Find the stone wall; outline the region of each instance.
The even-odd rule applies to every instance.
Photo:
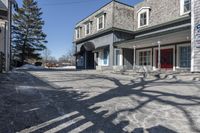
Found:
[[[112,26],[113,20],[112,22],[113,14],[113,2],[110,2],[110,3],[100,9],[89,16],[78,23],[77,22],[76,27],[82,27],[81,38],[79,39],[83,39],[82,38],[86,37],[85,34],[85,22],[90,21],[92,22],[91,27],[91,33],[90,35],[94,34],[98,32],[97,27],[97,19],[96,15],[97,15],[103,12],[106,13],[105,22],[106,22],[103,30],[105,30],[111,28]],[[73,39],[76,40],[75,38]],[[75,37],[75,35],[73,36]]]
[[[200,0],[192,0],[192,7],[191,11],[192,17],[192,26],[191,30],[192,36],[191,34],[192,38],[192,60],[191,71],[194,72],[200,72],[200,29],[199,32],[197,28],[198,24],[200,27]]]
[[[113,2],[111,2],[105,6],[101,8],[78,23],[77,22],[76,27],[82,27],[81,37],[77,40],[79,40],[88,36],[85,35],[85,22],[90,21],[92,22],[91,27],[91,34],[87,35],[89,36],[95,34],[99,32],[97,29],[97,19],[96,15],[97,15],[103,12],[106,13],[105,22],[105,27],[101,30],[105,30],[113,27],[125,30],[132,31],[134,30],[134,25],[133,21],[134,17],[134,8],[130,6],[117,2],[111,1]],[[75,31],[74,34],[74,41],[76,41],[75,35]]]
[[[180,14],[180,0],[144,0],[144,1],[134,6],[135,11],[134,14],[134,30],[140,30],[141,28],[138,28],[138,15],[137,11],[141,9],[143,7],[150,7],[150,12],[149,25],[143,28],[145,28],[153,26],[164,23],[175,20],[179,18],[184,17],[184,14],[182,17]]]
[[[134,30],[134,26],[133,21],[134,23],[134,8],[130,6],[127,6],[123,4],[115,2],[114,5],[113,19],[114,19],[113,23],[113,27],[126,30],[132,31]]]

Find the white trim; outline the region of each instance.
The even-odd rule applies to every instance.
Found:
[[[180,57],[180,53],[179,50],[180,52],[180,47],[184,47],[191,46],[191,44],[187,43],[183,44],[177,45],[177,55],[176,59],[177,63],[176,64],[176,68],[180,69],[178,68],[183,69],[191,69],[189,68],[184,68],[180,67],[180,59],[179,61]]]
[[[150,47],[149,49],[145,49],[137,50],[136,48],[136,65],[140,66],[139,63],[139,53],[142,52],[146,51],[150,51],[150,65],[146,65],[148,66],[152,66],[152,49]]]
[[[91,34],[91,22],[89,22],[85,24],[85,35],[87,35]],[[87,33],[87,26],[89,26],[89,33]]]
[[[114,65],[117,66],[122,66],[123,62],[122,58],[123,60],[122,53],[122,49],[115,48],[114,51]],[[118,54],[120,54],[119,57],[119,65],[116,64],[116,52],[118,49],[120,53]]]
[[[76,39],[79,39],[81,35],[80,34],[81,34],[80,27],[75,30],[76,34]],[[78,35],[79,34],[79,37]]]
[[[104,49],[103,49],[99,51],[99,62],[98,66],[109,66],[109,61],[110,51],[108,50],[107,64],[104,64]]]
[[[137,12],[138,13],[144,9],[150,9],[150,7],[144,7],[140,8]]]
[[[162,50],[163,49],[171,49],[172,47],[173,51],[173,71],[177,70],[176,69],[175,62],[176,57],[175,56],[175,45],[169,46],[162,46],[162,44],[160,49]],[[156,68],[156,50],[158,50],[158,48],[154,48],[153,51],[154,51],[153,56],[154,60],[153,61],[153,70],[158,70],[158,68]]]
[[[184,0],[180,0],[180,15],[185,15],[190,13],[191,11],[184,12]]]
[[[192,0],[191,3],[191,12],[192,10],[191,15],[191,72],[194,72],[195,70],[194,66],[195,58],[194,59],[195,55],[195,20],[196,16],[194,15],[196,15],[194,11],[195,9],[195,1]]]
[[[97,31],[104,29],[105,25],[105,15],[104,14],[98,17],[97,18]],[[99,28],[99,20],[102,16],[102,28]]]
[[[149,19],[150,15],[149,17],[150,13],[150,8],[142,8],[142,10],[141,8],[137,14],[138,14],[138,28],[141,28],[149,25]],[[147,21],[146,19],[146,24],[141,26],[140,23],[141,17],[140,19],[141,14],[144,14],[142,13],[146,13],[146,17]]]

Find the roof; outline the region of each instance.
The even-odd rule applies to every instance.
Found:
[[[135,8],[133,6],[120,2],[116,0],[111,0],[111,1],[107,3],[92,13],[86,17],[76,23],[76,25],[83,21],[94,14],[108,5],[113,2],[115,2],[123,5],[128,6],[132,8]]]

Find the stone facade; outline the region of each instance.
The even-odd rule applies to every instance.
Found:
[[[130,6],[117,2],[112,1],[92,14],[86,18],[82,20],[78,23],[77,22],[76,27],[80,27],[82,28],[81,33],[81,37],[78,39],[75,38],[75,34],[76,34],[74,31],[74,41],[77,41],[86,37],[88,37],[97,33],[103,30],[106,30],[112,28],[116,28],[125,30],[129,31],[133,31],[133,26],[134,12],[134,8]],[[102,12],[106,14],[105,19],[105,24],[104,29],[103,29],[99,31],[97,29],[97,18],[96,16]],[[91,30],[90,28],[91,33],[89,35],[85,35],[85,23],[87,22],[90,21],[91,23]]]
[[[191,30],[192,36],[192,66],[191,71],[194,72],[200,72],[200,29],[197,28],[198,24],[200,27],[200,1],[198,0],[192,0],[192,7],[191,11],[192,17],[192,26]]]
[[[82,34],[80,39],[74,39],[74,43],[75,43],[77,47],[77,51],[80,51],[81,46],[82,46],[87,42],[92,42],[96,48],[103,46],[109,45],[110,50],[109,61],[109,65],[113,66],[115,58],[114,52],[116,48],[133,50],[133,46],[136,46],[136,51],[148,48],[151,48],[152,52],[151,56],[156,57],[151,59],[151,65],[156,68],[157,60],[156,53],[157,43],[161,42],[162,48],[169,49],[173,49],[172,53],[173,59],[173,70],[182,68],[185,69],[190,69],[190,66],[184,66],[183,64],[179,68],[180,60],[179,55],[181,55],[180,51],[181,47],[187,48],[191,46],[190,42],[192,39],[192,52],[188,52],[192,54],[191,67],[191,71],[195,72],[200,71],[200,5],[200,0],[192,0],[192,7],[191,11],[192,17],[190,15],[190,9],[183,11],[184,6],[181,0],[145,0],[137,4],[132,7],[116,1],[112,1],[88,17],[77,24],[76,27],[82,27]],[[101,33],[101,32],[97,30],[97,21],[96,16],[102,12],[106,14],[105,28],[100,31],[105,31],[105,33]],[[146,23],[147,25],[138,26],[139,22],[137,14],[147,12]],[[92,23],[91,35],[86,36],[84,35],[85,27],[85,22],[89,21],[93,22]],[[128,66],[132,67],[136,61],[137,60],[132,57],[127,59],[128,61]],[[197,34],[199,35],[199,48],[196,47],[197,43],[198,42],[194,40],[197,38]],[[137,56],[137,54],[133,55],[133,51],[129,53],[131,54],[127,54],[127,57],[132,56]],[[191,19],[192,21],[192,30],[190,34],[191,24]],[[199,32],[197,33],[197,25],[199,25]],[[127,60],[123,59],[123,65],[126,65],[125,61]],[[132,60],[135,59],[134,63]],[[189,35],[192,33],[192,36]]]
[[[171,21],[178,19],[185,16],[180,15],[180,0],[144,0],[144,1],[134,6],[134,11],[135,9],[134,16],[134,29],[135,31],[150,27],[165,23]],[[149,25],[142,28],[138,28],[138,15],[137,11],[138,11],[143,7],[150,7]]]
[[[113,27],[121,29],[130,30],[128,31],[133,31],[134,29],[134,23],[133,25],[134,19],[134,8],[129,6],[126,6],[120,3],[115,2],[114,5],[114,9],[113,16],[114,14],[113,21]]]
[[[113,12],[113,2],[112,2],[108,4],[97,11],[88,17],[84,19],[78,23],[77,22],[76,27],[80,27],[82,28],[80,38],[78,39],[75,38],[76,34],[75,36],[76,33],[74,31],[74,41],[80,40],[81,39],[87,37],[85,34],[85,22],[90,21],[92,22],[90,31],[91,31],[90,35],[87,36],[89,36],[94,34],[98,32],[97,29],[97,20],[96,15],[100,14],[101,12],[105,12],[106,14],[106,19],[105,17],[106,21],[105,19],[106,22],[104,28],[104,30],[111,28],[112,26],[113,21],[112,20],[113,16],[112,18],[113,14],[112,16]]]

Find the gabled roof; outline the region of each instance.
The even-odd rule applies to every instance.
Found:
[[[140,8],[137,12],[138,13],[144,9],[150,9],[150,7],[144,7]]]

